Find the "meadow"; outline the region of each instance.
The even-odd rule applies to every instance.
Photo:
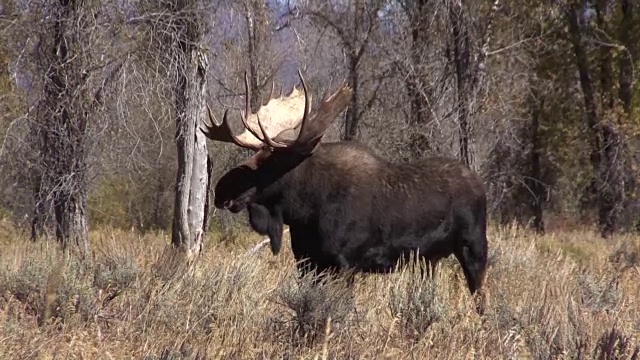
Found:
[[[490,263],[486,285],[488,300],[485,315],[478,316],[455,258],[443,261],[433,277],[421,278],[417,263],[391,275],[358,276],[352,293],[337,281],[311,288],[309,279],[298,280],[287,238],[279,256],[273,256],[267,247],[252,255],[245,252],[262,238],[245,231],[224,237],[214,233],[207,239],[202,256],[190,267],[169,249],[170,234],[144,234],[107,228],[93,229],[90,235],[94,254],[88,261],[80,261],[76,256],[62,253],[52,240],[32,243],[9,222],[0,219],[0,359],[530,359],[639,359],[640,351],[640,235],[621,235],[604,240],[591,230],[557,230],[540,236],[517,227],[489,227]]]

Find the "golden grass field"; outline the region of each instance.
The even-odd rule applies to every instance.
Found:
[[[8,221],[0,221],[0,359],[419,359],[638,359],[640,342],[640,236],[623,235],[605,241],[590,231],[565,231],[539,236],[516,227],[490,227],[490,266],[485,287],[490,299],[483,317],[476,313],[455,258],[444,261],[433,279],[420,280],[419,272],[411,267],[391,275],[358,276],[354,295],[334,282],[314,289],[307,280],[297,282],[294,263],[287,240],[280,255],[273,257],[268,247],[249,257],[244,252],[261,238],[251,234],[229,239],[208,239],[203,255],[189,270],[167,250],[168,234],[143,235],[104,228],[91,232],[94,258],[84,263],[60,252],[54,242],[29,243]]]

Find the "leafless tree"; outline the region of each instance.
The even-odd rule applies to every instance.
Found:
[[[452,53],[451,61],[454,65],[456,77],[456,105],[455,110],[459,132],[459,156],[462,162],[473,167],[474,161],[471,147],[472,131],[470,122],[471,118],[479,108],[479,102],[483,99],[478,99],[478,94],[484,90],[483,78],[486,72],[486,59],[491,33],[491,27],[500,2],[499,0],[494,1],[487,18],[486,24],[479,41],[472,39],[473,34],[472,27],[479,21],[470,16],[469,5],[465,0],[447,0],[447,7],[451,29],[451,46]]]
[[[60,0],[54,2],[30,3],[25,25],[37,29],[37,44],[34,48],[33,58],[42,77],[41,85],[28,142],[37,153],[35,166],[31,168],[32,189],[34,193],[35,201],[30,237],[35,240],[42,233],[45,220],[49,211],[53,211],[56,240],[66,249],[71,244],[75,245],[83,256],[89,255],[88,223],[89,159],[91,150],[97,139],[95,123],[105,102],[107,87],[118,75],[121,64],[109,57],[106,48],[114,36],[105,30],[112,14],[101,2],[87,3],[68,0]],[[42,13],[47,14],[44,18],[40,17]]]
[[[352,140],[357,137],[359,123],[363,115],[371,106],[376,97],[375,92],[368,100],[364,101],[360,87],[362,80],[362,71],[361,66],[363,57],[367,51],[374,33],[379,26],[378,12],[384,4],[384,1],[378,0],[369,1],[365,0],[356,0],[344,2],[320,2],[304,1],[299,11],[290,11],[304,17],[309,17],[318,28],[326,28],[333,32],[337,38],[342,49],[346,62],[349,83],[353,90],[352,100],[347,112],[343,136],[344,140]]]
[[[615,113],[615,97],[613,91],[613,76],[611,47],[605,43],[599,46],[599,72],[594,71],[594,65],[589,55],[587,40],[591,35],[594,25],[588,14],[588,4],[584,1],[569,1],[564,10],[569,27],[570,40],[575,56],[575,64],[578,70],[584,103],[586,123],[589,130],[590,158],[594,176],[592,191],[595,196],[598,209],[598,223],[604,237],[616,232],[625,200],[624,151],[624,134],[620,132]],[[607,15],[610,11],[610,4],[605,1],[595,1],[595,27],[606,36],[612,31],[608,28]],[[625,89],[628,82],[627,66],[623,56],[621,62],[621,88],[619,92],[623,105],[628,102],[628,93]],[[630,10],[629,5],[623,1],[622,6],[623,19]],[[594,83],[598,73],[600,81],[599,89]],[[623,20],[621,28],[629,25]],[[624,34],[623,41],[627,39]]]
[[[207,103],[207,74],[209,67],[206,48],[207,18],[208,11],[197,1],[146,0],[141,3],[142,19],[149,26],[150,34],[149,54],[151,63],[160,68],[168,83],[169,95],[173,102],[176,125],[175,138],[178,156],[178,166],[176,179],[172,237],[174,247],[186,253],[188,259],[193,259],[201,252],[204,234],[207,227],[212,164],[208,154],[205,138],[198,126],[205,118]]]

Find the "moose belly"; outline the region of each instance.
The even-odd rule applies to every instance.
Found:
[[[423,223],[403,224],[399,222],[392,225],[379,224],[375,226],[370,224],[366,227],[341,233],[339,238],[331,238],[337,234],[321,238],[321,242],[330,241],[322,245],[324,257],[332,257],[339,262],[344,258],[349,266],[363,272],[384,273],[393,271],[400,264],[409,261],[411,256],[434,262],[453,253],[455,238],[452,229],[453,218],[446,216],[436,223]]]

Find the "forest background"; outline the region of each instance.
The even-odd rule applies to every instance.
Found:
[[[0,233],[3,243],[1,279],[3,352],[23,358],[54,351],[83,354],[108,350],[113,354],[166,354],[187,348],[247,357],[326,354],[329,341],[336,357],[364,356],[375,349],[375,356],[411,356],[415,349],[460,359],[474,350],[492,359],[499,354],[530,354],[537,358],[582,354],[632,354],[633,332],[640,329],[636,295],[640,262],[640,108],[640,7],[635,0],[325,0],[118,0],[0,0]],[[212,187],[223,173],[251,154],[232,145],[206,141],[198,128],[207,118],[207,104],[219,121],[227,107],[235,121],[244,101],[244,74],[248,74],[254,112],[274,84],[288,93],[299,84],[298,69],[303,72],[315,104],[346,79],[355,92],[350,106],[329,131],[325,141],[358,140],[391,161],[409,161],[432,155],[454,156],[480,173],[485,181],[491,225],[489,288],[500,288],[483,326],[452,298],[465,298],[456,282],[438,281],[437,288],[418,286],[404,271],[389,296],[390,278],[359,294],[368,311],[355,330],[324,337],[318,347],[304,347],[297,336],[308,339],[310,328],[329,335],[329,318],[340,324],[343,303],[330,293],[292,291],[279,269],[294,269],[289,253],[268,261],[260,256],[251,267],[233,256],[260,240],[247,231],[246,216],[211,210]],[[174,279],[183,270],[165,273],[153,264],[173,264],[163,256],[167,243],[191,257],[211,260],[191,278]],[[261,300],[273,294],[272,283],[295,322],[290,328],[274,320]],[[94,263],[90,266],[58,254],[55,241]],[[303,317],[310,300],[322,315]],[[392,312],[388,318],[377,306],[389,301]],[[192,309],[198,309],[198,323],[189,322]],[[241,341],[230,335],[234,330],[246,335]],[[456,277],[447,269],[440,280]],[[451,324],[459,331],[448,336]]]

